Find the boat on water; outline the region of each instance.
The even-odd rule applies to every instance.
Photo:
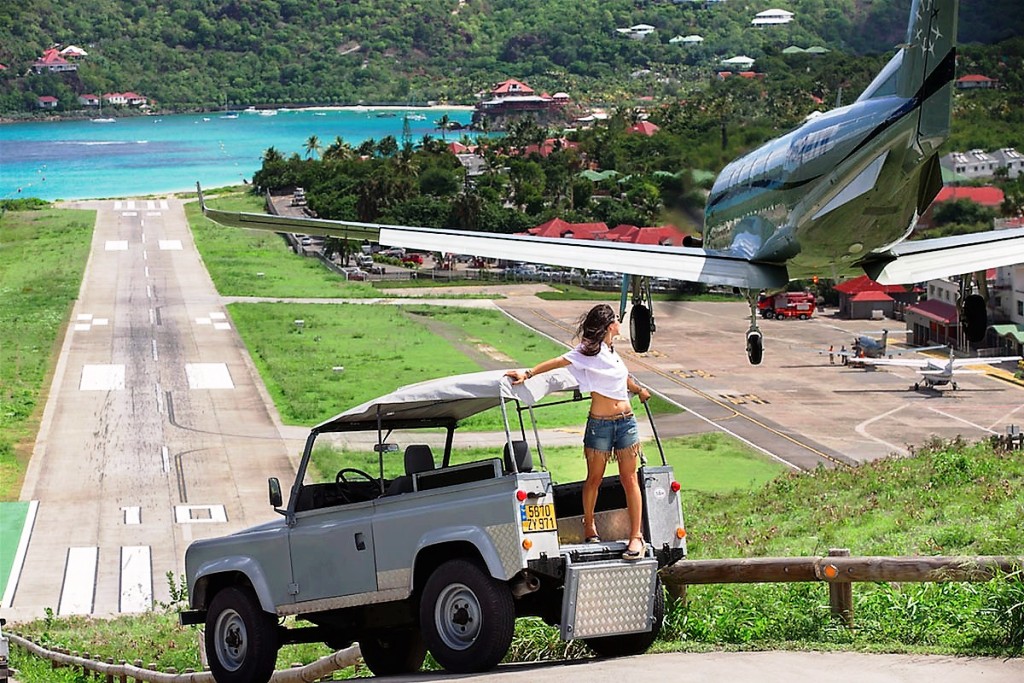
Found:
[[[375,114],[377,118],[389,118],[397,116],[395,112],[389,111],[380,111]]]
[[[269,110],[261,110],[257,113],[262,116],[276,116],[278,112],[277,110],[267,109]]]
[[[235,113],[229,113],[231,114],[226,114],[219,117],[221,119],[237,119],[239,114]]]
[[[115,123],[117,119],[113,118],[93,118],[90,122],[97,123]]]
[[[427,119],[426,115],[418,113],[411,114],[407,114],[406,117],[410,120],[422,121]]]

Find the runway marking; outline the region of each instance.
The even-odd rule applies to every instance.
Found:
[[[124,525],[141,525],[141,506],[127,506],[121,508],[124,514]]]
[[[122,206],[122,201],[120,200],[115,200],[114,205],[114,210],[117,211],[121,210]]]
[[[121,364],[85,364],[83,368],[80,383],[80,391],[100,391],[123,390],[125,386],[125,366]]]
[[[950,419],[958,421],[980,430],[994,434],[999,433],[993,430],[974,423],[959,417],[945,412],[938,409],[929,407],[929,410]]]
[[[742,405],[746,403],[759,404],[769,404],[769,401],[752,394],[720,394],[720,396],[735,405]]]
[[[148,254],[146,250],[143,250],[143,258],[144,260],[148,260]]]
[[[159,360],[158,355],[157,343],[155,339],[151,339],[152,347],[152,352],[153,360],[155,361]]]
[[[67,552],[64,576],[58,610],[58,615],[86,615],[92,612],[94,598],[98,553],[98,547],[70,547]]]
[[[128,200],[126,203],[126,208],[132,210],[136,208],[135,205],[135,201],[133,200]]]
[[[162,401],[162,394],[160,384],[156,383],[155,388],[156,392],[156,396],[157,414],[163,414]]]
[[[162,250],[182,250],[182,244],[180,240],[159,240],[159,248]]]
[[[905,456],[909,454],[907,450],[883,440],[868,433],[866,428],[871,424],[887,417],[903,409],[907,405],[904,404],[884,413],[864,421],[855,427],[856,432],[869,439],[885,446]]]
[[[121,215],[123,216],[121,217],[134,217],[138,215],[139,214],[135,211],[123,211]]]
[[[128,251],[128,241],[124,240],[108,240],[105,244],[105,251]]]
[[[153,596],[151,550],[149,546],[122,546],[121,553],[120,595],[119,611],[123,613],[144,612],[148,611],[152,608]]]
[[[30,537],[33,529],[38,507],[38,500],[31,500],[29,505],[24,522],[5,590],[0,603],[0,608],[6,609],[10,608],[20,576]]]
[[[145,277],[149,278],[150,276],[149,270],[148,266],[145,266],[144,269],[144,273]]]
[[[145,214],[145,215],[149,217],[158,217],[162,215],[162,213],[158,211],[150,211]]]
[[[149,313],[150,325],[155,324],[155,310],[151,308],[150,310],[149,308]]]
[[[141,242],[144,243],[145,243],[146,239],[145,238],[145,234],[144,230],[141,234]]]
[[[147,285],[146,289],[147,297],[151,299],[153,297],[152,288],[151,286]]]
[[[169,449],[166,445],[161,448],[162,469],[164,473],[168,473],[170,469]]]
[[[214,329],[221,330],[231,330],[230,322],[222,322],[226,320],[226,315],[221,312],[211,312],[208,317],[195,318],[198,325],[213,325]]]
[[[233,389],[234,385],[225,363],[192,363],[186,365],[186,373],[190,389]]]
[[[707,379],[714,378],[715,374],[700,370],[686,370],[679,369],[670,371],[672,374],[685,379],[692,379],[696,377]]]
[[[147,209],[151,210],[156,208],[155,205],[155,201],[153,200],[147,200]]]
[[[212,523],[227,523],[226,511],[223,505],[175,505],[175,521],[179,524]]]
[[[106,326],[109,322],[107,318],[94,318],[92,314],[79,314],[76,318],[77,322],[74,323],[73,328],[74,331],[88,331],[94,326]]]

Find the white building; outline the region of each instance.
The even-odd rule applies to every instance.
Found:
[[[626,28],[620,28],[616,29],[617,32],[634,40],[641,40],[645,38],[656,31],[656,27],[646,24],[639,24]]]
[[[763,26],[787,24],[793,20],[794,13],[780,9],[768,9],[757,14],[750,24],[756,26]]]
[[[739,55],[728,59],[721,60],[721,64],[724,66],[741,70],[749,70],[753,65],[756,60],[744,55]]]
[[[1024,170],[1024,155],[1011,148],[1003,148],[990,153],[980,149],[975,149],[964,152],[953,152],[940,158],[940,165],[945,168],[969,179],[993,177],[997,169],[1006,167],[1009,178],[1017,178]]]
[[[685,36],[678,35],[668,41],[673,44],[695,45],[704,42],[704,38],[700,35],[693,34]]]

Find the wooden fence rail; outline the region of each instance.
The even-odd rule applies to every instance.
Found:
[[[1006,556],[919,556],[899,557],[877,556],[850,556],[847,549],[833,549],[826,557],[766,558],[741,558],[702,560],[684,560],[661,571],[661,578],[672,596],[679,598],[684,597],[686,585],[737,583],[761,583],[822,581],[829,583],[832,612],[853,625],[852,583],[888,581],[899,582],[971,582],[988,581],[1000,574],[1009,574],[1024,567],[1024,557]]]
[[[107,683],[127,683],[130,677],[136,683],[216,683],[210,671],[178,673],[174,671],[164,672],[154,670],[154,665],[144,669],[141,659],[132,664],[123,661],[118,664],[109,659],[105,662],[93,660],[86,654],[70,653],[48,649],[14,633],[7,633],[10,642],[41,658],[48,659],[54,667],[72,667],[104,676]],[[270,683],[310,683],[320,680],[337,670],[356,664],[362,655],[357,644],[304,666],[275,671]]]

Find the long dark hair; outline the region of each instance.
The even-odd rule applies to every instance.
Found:
[[[575,338],[581,339],[580,352],[588,356],[598,355],[603,340],[609,327],[617,321],[617,316],[612,308],[606,304],[598,304],[579,319]]]

